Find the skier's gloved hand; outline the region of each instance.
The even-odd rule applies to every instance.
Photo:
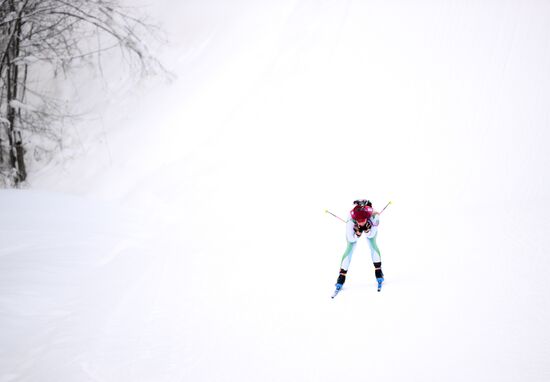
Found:
[[[355,233],[358,237],[361,236],[362,232],[366,232],[368,233],[372,227],[372,223],[369,221],[367,221],[365,225],[361,225],[355,224],[354,227],[354,231]]]
[[[370,220],[369,220],[365,223],[367,224],[363,227],[363,231],[367,231],[368,232],[372,228],[372,224]]]

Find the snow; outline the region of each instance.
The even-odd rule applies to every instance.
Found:
[[[423,381],[548,381],[550,377],[550,314],[547,234],[550,230],[549,205],[548,103],[550,96],[548,25],[550,6],[541,2],[444,2],[309,1],[251,2],[187,1],[177,5],[164,0],[146,7],[151,16],[162,20],[173,44],[160,54],[179,78],[174,84],[145,84],[128,97],[113,97],[100,120],[86,121],[69,129],[74,139],[55,160],[31,168],[29,189],[0,191],[0,382],[9,381]],[[344,224],[323,211],[345,216],[356,198],[369,198],[379,210],[390,200],[394,201],[382,215],[378,237],[387,282],[378,294],[366,243],[359,242],[344,289],[334,300],[330,299],[345,244]]]
[[[10,102],[10,106],[15,109],[22,109],[30,111],[35,111],[35,109],[33,106],[25,104],[19,101],[15,100],[11,100]]]

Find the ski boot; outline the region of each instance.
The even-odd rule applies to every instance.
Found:
[[[336,296],[340,291],[342,288],[345,281],[346,277],[347,270],[341,269],[340,268],[340,273],[336,283],[335,286],[336,288],[334,293],[332,296],[332,298],[336,297]]]
[[[383,280],[384,282],[384,278],[382,277],[378,278],[377,279],[377,284],[378,282],[377,291],[379,292],[381,291]]]
[[[373,263],[375,268],[375,276],[377,280],[378,285],[377,288],[378,292],[380,292],[382,287],[382,284],[384,280],[384,276],[381,267],[381,262],[375,262],[377,263]]]

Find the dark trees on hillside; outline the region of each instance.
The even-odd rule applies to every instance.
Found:
[[[40,77],[40,71],[66,71],[74,64],[83,60],[92,59],[102,52],[116,47],[130,59],[126,62],[138,64],[138,70],[144,73],[152,72],[160,67],[142,42],[142,37],[151,35],[153,29],[140,18],[132,15],[132,10],[122,7],[117,0],[0,0],[0,175],[8,185],[15,186],[26,179],[24,140],[27,134],[48,134],[49,127],[62,117],[56,108],[55,99],[29,86],[28,80],[29,76]]]

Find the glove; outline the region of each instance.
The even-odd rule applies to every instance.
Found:
[[[372,224],[368,219],[366,223],[364,226],[354,225],[354,231],[356,235],[356,236],[360,237],[363,231],[364,232],[369,232],[372,227]]]
[[[372,227],[372,224],[370,220],[367,220],[367,222],[365,226],[363,227],[363,231],[369,232]]]

